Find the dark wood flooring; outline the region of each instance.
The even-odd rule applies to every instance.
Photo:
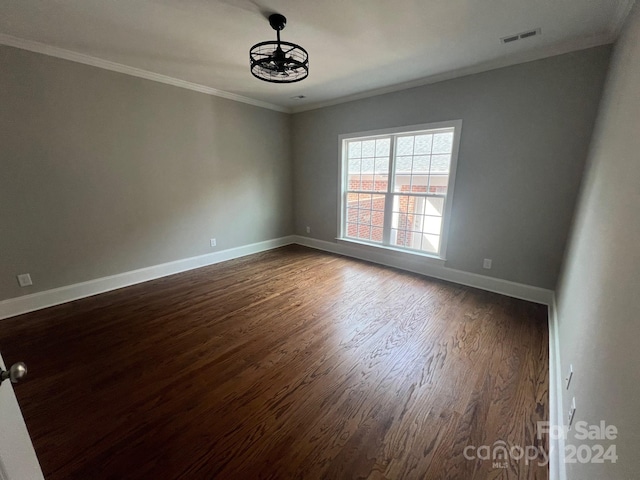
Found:
[[[536,437],[536,422],[548,419],[547,307],[296,246],[292,246],[160,279],[0,322],[0,349],[7,363],[26,361],[30,376],[15,389],[46,479],[363,479],[547,479],[547,467],[514,460],[501,464],[464,458],[464,448],[504,442],[510,446],[547,445]]]

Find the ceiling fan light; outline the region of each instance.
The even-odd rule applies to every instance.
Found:
[[[277,40],[261,42],[250,48],[250,70],[255,77],[261,80],[274,83],[292,83],[300,81],[307,77],[309,68],[308,53],[302,46],[293,43],[280,40],[280,32],[286,24],[286,18],[278,14],[274,14],[269,17],[269,22],[277,33]]]

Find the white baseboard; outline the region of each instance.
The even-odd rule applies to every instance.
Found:
[[[252,244],[144,268],[32,294],[0,301],[0,319],[7,318],[120,288],[166,276],[295,243],[317,249],[369,261],[460,284],[538,303],[550,305],[553,298],[553,291],[444,267],[441,261],[419,258],[399,252],[385,251],[361,245],[349,245],[323,241],[306,237],[293,235]]]
[[[563,388],[563,381],[560,358],[560,351],[558,331],[558,314],[555,293],[549,306],[549,401],[549,423],[553,426],[563,426],[564,416],[563,400],[562,396]],[[564,461],[565,444],[564,438],[549,438],[549,480],[566,480],[566,465]]]
[[[179,260],[110,276],[10,299],[0,301],[0,319],[7,318],[113,290],[139,283],[225,261],[295,243],[295,237],[287,236],[203,255]]]
[[[301,236],[295,236],[295,243],[324,251],[340,254],[445,280],[549,306],[549,421],[550,425],[563,425],[562,378],[559,351],[557,312],[554,291],[443,267],[443,262],[426,259],[416,260],[416,257],[396,252],[389,252],[364,245],[329,242]],[[564,461],[564,438],[549,438],[549,480],[566,480],[566,467]]]
[[[516,298],[546,305],[550,305],[553,298],[553,291],[541,288],[449,268],[445,267],[440,260],[433,260],[399,252],[383,250],[376,247],[356,244],[334,243],[302,236],[294,236],[294,243],[325,251],[331,252],[405,270],[424,275]]]
[[[0,301],[0,320],[22,314],[174,274],[269,250],[293,243],[320,250],[352,257],[433,277],[549,306],[549,425],[563,425],[562,378],[560,360],[556,301],[554,291],[443,267],[443,261],[419,258],[399,252],[385,251],[362,245],[329,242],[301,236],[292,235],[203,255],[153,266],[11,299]],[[564,460],[564,440],[549,438],[549,480],[566,480],[566,470]]]

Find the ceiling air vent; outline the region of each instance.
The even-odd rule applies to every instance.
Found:
[[[538,28],[536,29],[512,35],[507,36],[500,39],[501,43],[505,44],[514,42],[523,39],[529,38],[535,36],[540,35],[542,29]]]
[[[502,43],[508,43],[513,42],[519,40],[519,35],[515,35],[513,36],[505,37],[501,39]]]

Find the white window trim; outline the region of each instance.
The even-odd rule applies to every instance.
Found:
[[[453,120],[441,122],[367,131],[338,135],[339,182],[338,195],[338,224],[337,229],[338,235],[337,240],[344,242],[414,255],[439,260],[445,261],[449,235],[449,231],[457,167],[460,139],[462,127],[462,120]],[[365,242],[346,237],[343,230],[346,207],[347,174],[344,159],[347,153],[345,140],[363,137],[388,136],[388,135],[409,134],[426,130],[434,130],[454,127],[454,134],[449,175],[450,179],[445,202],[441,242],[439,255],[397,248],[390,246]]]

